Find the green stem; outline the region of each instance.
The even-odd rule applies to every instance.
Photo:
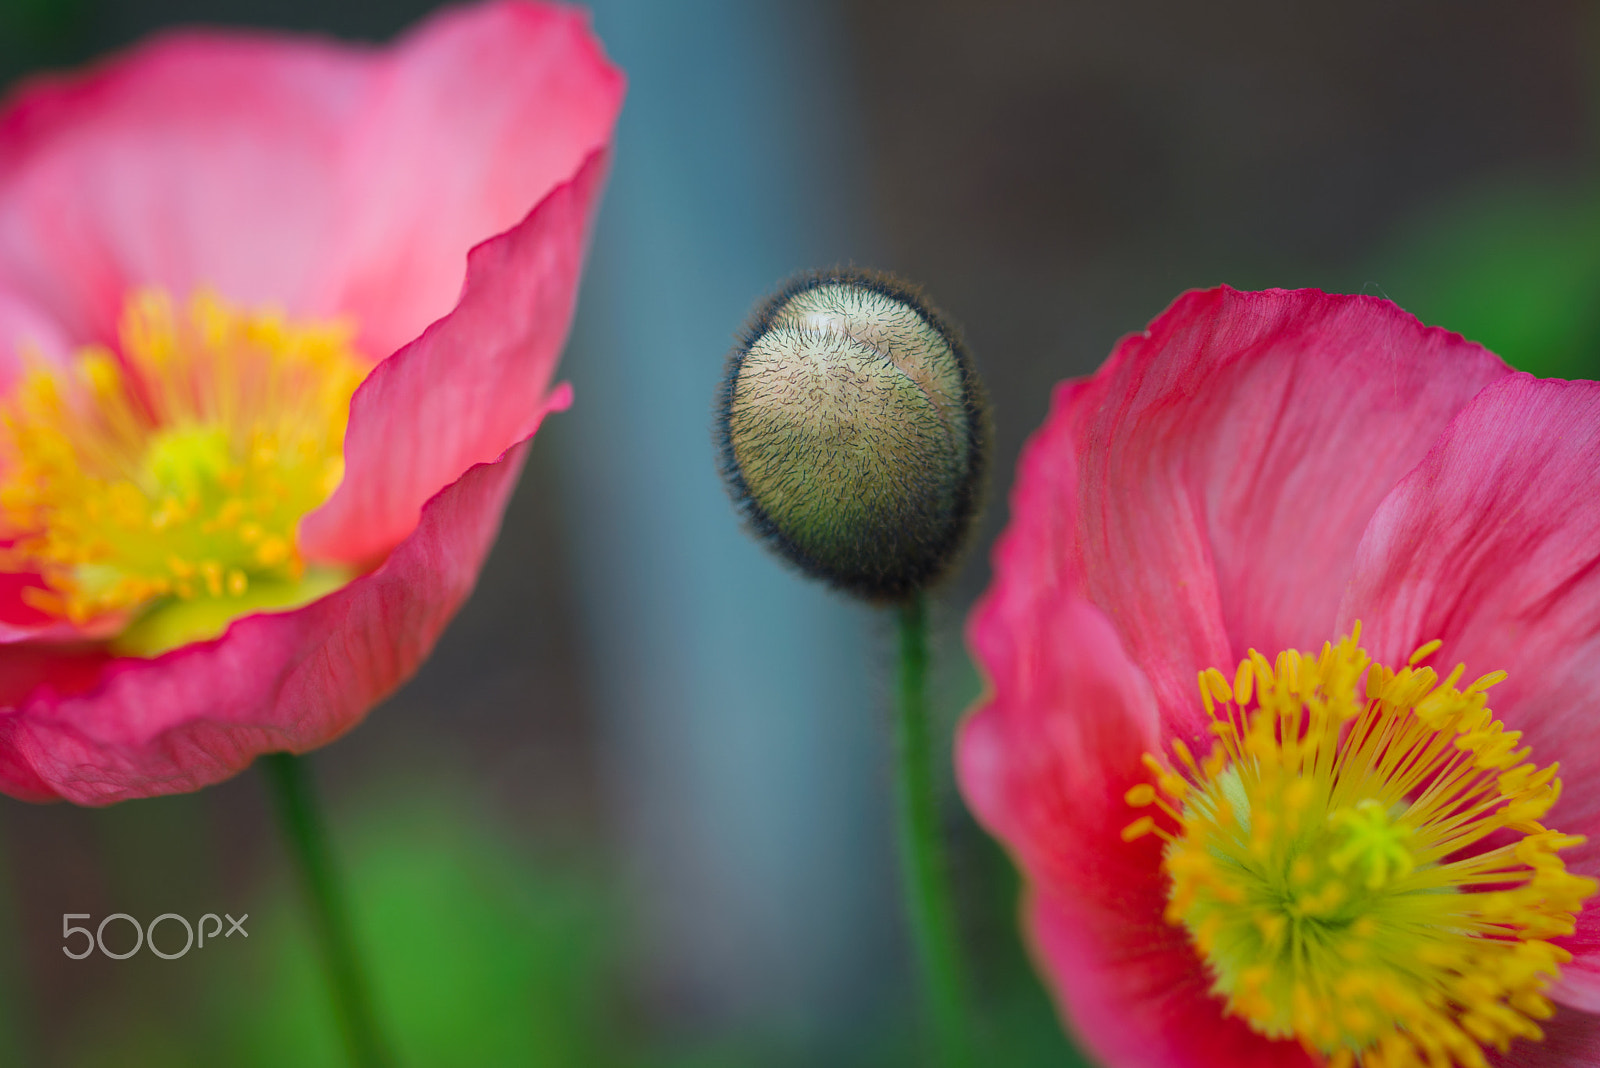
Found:
[[[305,761],[289,753],[272,753],[261,758],[260,765],[270,785],[284,839],[294,859],[311,916],[314,933],[333,994],[334,1005],[351,1063],[358,1068],[387,1068],[395,1062],[375,1022],[369,990],[356,950],[347,905],[335,870],[325,823]]]
[[[928,654],[927,608],[924,596],[919,593],[898,608],[899,642],[898,703],[896,720],[897,792],[900,843],[906,894],[913,936],[938,1043],[938,1062],[948,1068],[963,1068],[973,1063],[953,895],[942,844],[927,692]]]

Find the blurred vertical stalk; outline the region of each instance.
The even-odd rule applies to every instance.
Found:
[[[954,900],[941,833],[928,695],[928,616],[925,595],[919,592],[898,608],[899,660],[895,733],[899,832],[907,905],[925,993],[937,1040],[936,1062],[944,1068],[969,1068],[973,1058]]]
[[[325,822],[305,760],[288,753],[272,753],[261,758],[260,764],[270,787],[284,839],[293,858],[310,913],[314,934],[332,990],[334,1006],[351,1062],[357,1068],[389,1068],[395,1061],[376,1023],[368,984],[356,950],[348,907],[334,865]]]

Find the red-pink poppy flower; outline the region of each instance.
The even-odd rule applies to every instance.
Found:
[[[475,581],[536,426],[570,396],[550,383],[571,315],[584,245],[624,84],[574,10],[511,0],[442,12],[385,50],[263,34],[202,31],[171,33],[82,73],[27,82],[0,107],[0,643],[0,790],[17,797],[95,804],[201,787],[235,773],[264,751],[304,751],[337,737],[415,670]]]
[[[1593,893],[1600,796],[1600,430],[1600,383],[1533,380],[1456,335],[1424,326],[1385,300],[1307,292],[1217,290],[1185,294],[1144,333],[1125,339],[1099,374],[1060,386],[1048,421],[1025,450],[992,587],[973,616],[969,638],[993,686],[958,739],[959,781],[982,822],[1008,845],[1026,875],[1025,925],[1064,1015],[1091,1051],[1109,1066],[1596,1064],[1600,1056],[1600,932]]]

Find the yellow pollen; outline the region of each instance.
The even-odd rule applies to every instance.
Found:
[[[1353,635],[1314,654],[1283,652],[1272,663],[1252,649],[1230,683],[1215,667],[1200,673],[1198,684],[1216,742],[1200,764],[1175,740],[1176,768],[1147,753],[1152,779],[1127,791],[1129,805],[1146,809],[1122,834],[1129,841],[1152,833],[1166,840],[1163,866],[1171,881],[1166,919],[1186,928],[1213,975],[1213,993],[1256,1031],[1271,1038],[1293,1038],[1331,1065],[1370,1068],[1483,1068],[1486,1047],[1505,1052],[1514,1039],[1541,1040],[1538,1023],[1554,1012],[1546,993],[1571,955],[1548,940],[1573,933],[1575,915],[1597,882],[1568,872],[1557,852],[1583,842],[1540,823],[1561,792],[1555,763],[1539,769],[1487,706],[1487,690],[1506,676],[1494,671],[1461,690],[1462,665],[1443,680],[1423,663],[1442,643],[1422,645],[1399,672],[1372,662]]]
[[[0,407],[0,444],[6,465],[0,483],[0,513],[11,545],[0,558],[5,571],[38,574],[46,587],[24,592],[32,606],[81,626],[119,632],[127,651],[148,653],[221,631],[227,620],[254,610],[302,603],[338,584],[344,576],[308,572],[295,546],[299,520],[328,497],[343,476],[343,440],[351,398],[369,364],[353,351],[349,323],[294,323],[273,312],[239,310],[209,292],[198,292],[180,313],[166,292],[133,293],[121,314],[117,352],[89,346],[62,368],[28,355],[28,371]]]

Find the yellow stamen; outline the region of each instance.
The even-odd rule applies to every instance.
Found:
[[[1444,679],[1420,664],[1442,644],[1428,642],[1398,672],[1372,662],[1359,644],[1359,623],[1351,636],[1312,655],[1286,651],[1272,664],[1252,649],[1228,688],[1222,671],[1206,669],[1197,682],[1217,741],[1199,768],[1183,748],[1175,770],[1147,754],[1154,781],[1128,790],[1129,805],[1147,808],[1165,794],[1179,807],[1139,816],[1122,833],[1126,841],[1155,833],[1167,841],[1162,865],[1171,879],[1166,919],[1186,927],[1214,977],[1213,992],[1256,1031],[1273,1038],[1293,1038],[1332,1065],[1369,1068],[1486,1066],[1485,1047],[1505,1051],[1514,1039],[1540,1040],[1538,1023],[1554,1011],[1545,994],[1571,955],[1548,940],[1573,933],[1575,915],[1597,882],[1569,873],[1557,853],[1584,840],[1548,829],[1540,822],[1561,793],[1556,764],[1538,769],[1486,706],[1486,690],[1506,676],[1496,671],[1459,690],[1464,665]]]
[[[34,358],[18,387],[0,405],[0,445],[6,469],[0,484],[0,514],[12,540],[0,568],[39,574],[48,588],[27,593],[34,607],[80,625],[112,626],[132,652],[148,652],[216,632],[245,611],[290,605],[338,584],[327,574],[309,575],[295,545],[299,520],[326,499],[343,477],[342,447],[350,400],[368,365],[351,347],[352,329],[347,323],[292,323],[272,312],[238,310],[208,292],[195,295],[181,314],[163,291],[143,291],[130,297],[120,323],[118,352],[91,346],[61,369]]]

